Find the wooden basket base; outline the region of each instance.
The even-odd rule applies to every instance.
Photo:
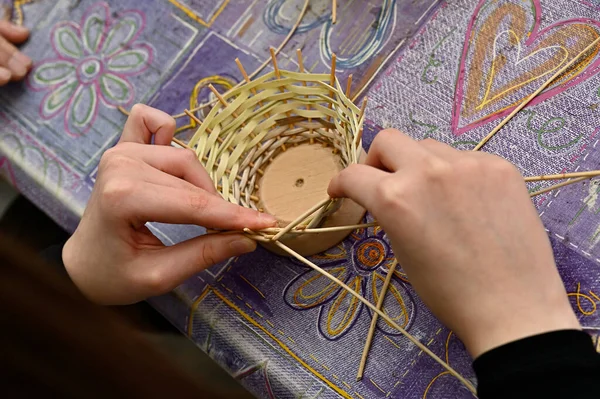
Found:
[[[316,144],[305,143],[288,149],[284,152],[279,153],[265,169],[264,173],[259,182],[258,194],[260,207],[266,212],[275,216],[279,221],[280,227],[284,227],[299,216],[313,205],[327,198],[327,190],[330,180],[343,169],[339,156],[333,153],[332,148]],[[349,235],[352,231],[340,231],[315,234],[289,235],[282,238],[281,242],[304,256],[310,256],[324,251],[336,245]],[[338,210],[327,217],[320,227],[331,227],[356,224],[360,223],[366,212],[363,208],[351,200],[345,198]],[[267,249],[275,253],[286,256],[288,255],[272,243],[260,243]]]

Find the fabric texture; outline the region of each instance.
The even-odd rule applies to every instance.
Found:
[[[126,118],[116,108],[142,102],[174,114],[210,99],[209,82],[222,91],[243,79],[233,61],[237,56],[250,72],[268,58],[268,46],[278,46],[294,23],[302,3],[298,0],[162,0],[144,1],[42,0],[29,3],[11,2],[23,12],[24,24],[32,29],[31,39],[21,48],[36,64],[27,81],[0,89],[0,172],[31,200],[68,230],[74,230],[92,190],[101,154],[116,142]],[[465,150],[473,147],[513,106],[578,49],[600,32],[596,2],[566,0],[413,2],[401,0],[339,2],[338,24],[330,24],[330,1],[314,0],[297,33],[278,57],[280,69],[298,70],[294,49],[302,47],[305,67],[314,72],[328,72],[332,52],[337,53],[340,82],[353,73],[353,95],[375,74],[376,79],[368,91],[369,103],[364,138],[366,148],[380,128],[394,126],[417,138],[432,137]],[[150,303],[258,397],[379,398],[470,398],[472,393],[385,323],[380,321],[362,382],[354,378],[372,313],[300,263],[260,250],[253,254],[228,261],[190,279],[168,295],[152,299]],[[599,59],[597,51],[519,114],[484,149],[513,161],[525,174],[596,169],[600,159],[598,144]],[[597,196],[600,189],[596,183],[582,183],[537,198],[535,202],[552,238],[559,268],[577,316],[597,346],[600,329],[600,258]],[[374,292],[380,289],[393,256],[384,232],[374,227],[353,232],[341,245],[311,259],[374,301]],[[387,313],[460,373],[475,383],[471,361],[460,341],[434,318],[416,295],[400,267],[384,304]],[[167,246],[205,232],[202,227],[153,224],[149,227]],[[177,136],[185,141],[191,133],[188,129]],[[178,126],[184,128],[191,121],[179,118]]]

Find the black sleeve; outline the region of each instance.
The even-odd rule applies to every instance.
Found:
[[[596,351],[591,338],[587,333],[577,330],[563,330],[530,337],[501,346],[483,354],[474,361],[473,366],[478,379],[478,395],[480,399],[553,398],[600,399],[600,355]]]

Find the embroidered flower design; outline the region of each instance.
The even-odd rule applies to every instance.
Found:
[[[29,81],[33,89],[49,91],[40,104],[40,116],[47,121],[64,111],[64,127],[69,135],[80,136],[89,130],[97,115],[99,102],[108,107],[114,108],[130,104],[134,97],[134,89],[128,78],[142,73],[152,61],[153,50],[150,45],[137,40],[145,25],[144,15],[140,11],[130,10],[119,12],[117,19],[111,19],[109,5],[103,2],[89,7],[84,14],[80,24],[69,21],[61,22],[54,26],[50,35],[51,44],[57,56],[40,62],[31,73]]]
[[[384,239],[385,233],[379,227],[359,229],[353,232],[347,240],[323,254],[311,258],[312,261],[348,285],[373,303],[377,303],[388,269],[394,258],[388,243]],[[358,320],[364,305],[354,297],[320,274],[310,268],[293,279],[285,289],[284,298],[287,304],[293,308],[302,311],[320,307],[317,325],[321,335],[330,340],[337,340],[346,334]],[[409,328],[415,314],[415,304],[406,286],[407,280],[402,271],[396,269],[382,309],[397,323],[404,328]],[[378,328],[388,335],[401,335],[394,329],[385,321],[379,321]],[[373,313],[367,308],[371,318]]]

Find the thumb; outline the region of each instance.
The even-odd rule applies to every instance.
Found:
[[[242,255],[256,250],[256,242],[240,234],[206,234],[160,250],[149,255],[151,258],[147,264],[153,264],[158,270],[154,274],[161,282],[155,286],[160,287],[160,293],[152,293],[156,295],[170,291],[195,274],[229,258]]]
[[[120,142],[131,142],[145,144],[150,144],[154,134],[154,143],[158,145],[169,145],[176,129],[176,123],[174,119],[164,112],[143,104],[135,104],[132,108],[129,116],[125,124],[120,140]]]

